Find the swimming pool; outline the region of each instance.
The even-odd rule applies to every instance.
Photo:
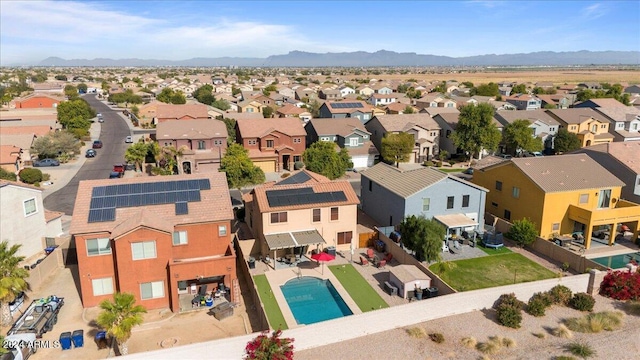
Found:
[[[311,324],[345,316],[352,315],[353,313],[333,286],[329,280],[325,280],[313,277],[303,277],[290,280],[281,286],[282,292],[298,324]]]
[[[600,264],[608,267],[612,269],[617,269],[624,268],[632,259],[636,261],[635,262],[640,264],[640,252],[634,253],[617,255],[606,257],[594,258],[590,259]]]

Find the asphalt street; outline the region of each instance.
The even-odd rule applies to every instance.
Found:
[[[83,180],[103,179],[108,178],[114,164],[124,162],[124,154],[128,145],[124,143],[126,136],[131,135],[130,130],[125,120],[114,110],[96,98],[95,95],[85,95],[84,98],[96,112],[103,115],[104,121],[101,125],[100,137],[99,138],[103,143],[102,149],[96,149],[98,155],[94,158],[89,158],[66,186],[46,197],[44,201],[44,205],[48,210],[63,212],[68,215],[72,215],[78,188],[79,182]],[[83,153],[78,156],[84,156]]]

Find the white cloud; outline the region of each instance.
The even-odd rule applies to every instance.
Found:
[[[590,5],[582,9],[582,16],[590,20],[596,19],[601,17],[605,15],[607,13],[607,9],[605,7],[602,3],[597,3]]]

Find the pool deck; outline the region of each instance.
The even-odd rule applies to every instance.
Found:
[[[306,262],[297,267],[292,267],[287,269],[283,269],[265,272],[264,274],[271,286],[274,297],[280,305],[280,309],[287,324],[290,329],[300,327],[306,325],[297,323],[288,305],[280,287],[290,280],[301,276],[308,277],[314,277],[329,280],[339,294],[353,313],[354,314],[361,314],[362,312],[338,280],[326,266],[320,265],[314,262]]]

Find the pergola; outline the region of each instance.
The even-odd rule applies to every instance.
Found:
[[[449,236],[450,229],[459,229],[463,229],[469,227],[477,227],[478,222],[470,218],[463,214],[457,213],[459,214],[454,214],[440,215],[434,216],[434,219],[443,224],[447,229],[447,236]],[[456,230],[456,235],[459,232]],[[475,231],[474,233],[474,239],[475,237]]]
[[[270,253],[273,251],[273,266],[275,270],[276,251],[282,249],[289,249],[311,245],[317,245],[326,243],[325,241],[316,229],[312,230],[308,230],[270,234],[264,236]]]

